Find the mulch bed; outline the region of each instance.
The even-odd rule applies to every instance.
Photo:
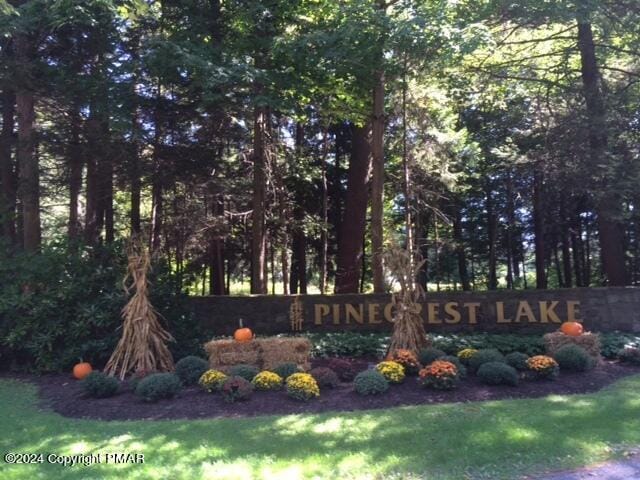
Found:
[[[126,420],[189,419],[223,417],[249,417],[262,415],[312,413],[331,411],[349,411],[395,407],[403,405],[410,405],[542,397],[551,394],[577,394],[597,391],[623,377],[640,373],[640,367],[621,365],[615,362],[605,362],[591,372],[574,374],[564,373],[555,381],[523,381],[516,387],[481,385],[473,375],[463,380],[458,389],[444,392],[425,389],[418,386],[414,377],[408,377],[403,384],[391,386],[388,392],[379,396],[361,396],[355,393],[351,383],[344,383],[333,389],[324,389],[318,399],[305,403],[291,399],[283,392],[255,392],[250,400],[233,404],[225,403],[220,395],[205,393],[198,386],[186,388],[175,398],[154,403],[144,403],[124,385],[121,393],[111,398],[101,399],[83,398],[79,383],[68,375],[61,374],[37,376],[23,375],[11,375],[10,377],[35,383],[39,387],[41,406],[68,417],[108,420]],[[366,361],[354,360],[362,370],[369,366]],[[314,366],[324,366],[326,360],[318,359],[313,362]]]

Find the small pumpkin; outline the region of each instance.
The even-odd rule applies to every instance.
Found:
[[[253,338],[253,332],[248,328],[243,326],[243,322],[240,318],[239,323],[240,328],[236,329],[234,333],[234,339],[239,342],[250,342]]]
[[[81,361],[80,363],[76,364],[73,368],[73,375],[76,379],[81,380],[87,376],[93,371],[92,367],[90,363]]]
[[[578,336],[582,335],[583,331],[583,327],[581,323],[577,322],[564,322],[561,326],[561,331],[565,334],[571,336]]]

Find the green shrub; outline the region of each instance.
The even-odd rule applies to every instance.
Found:
[[[530,357],[524,353],[518,352],[512,352],[505,356],[506,363],[514,368],[519,371],[526,371],[528,368],[527,362]]]
[[[419,359],[420,363],[424,366],[428,365],[434,361],[443,357],[447,355],[445,352],[439,349],[431,347],[429,347],[421,350],[419,355]]]
[[[505,363],[505,358],[498,350],[494,349],[487,349],[483,350],[478,350],[469,360],[469,368],[475,373],[484,363],[495,362]]]
[[[93,371],[81,381],[82,390],[87,396],[95,398],[105,398],[110,397],[116,394],[119,388],[119,381],[114,377],[106,375],[101,372]]]
[[[296,373],[289,376],[286,380],[286,391],[289,396],[297,400],[308,401],[320,395],[320,389],[315,379],[310,374],[304,373]]]
[[[439,359],[420,370],[418,382],[423,386],[440,390],[450,390],[456,387],[459,381],[460,375],[455,364],[441,359]]]
[[[338,385],[339,381],[338,375],[332,369],[325,367],[319,367],[312,369],[309,373],[313,376],[320,388],[334,388]]]
[[[221,390],[222,395],[225,400],[230,403],[247,400],[253,395],[254,388],[251,382],[240,376],[231,376],[223,384]]]
[[[387,391],[389,387],[389,383],[382,374],[375,370],[368,370],[359,373],[354,380],[355,391],[361,395],[375,395],[383,393]]]
[[[187,356],[178,361],[175,366],[175,372],[178,376],[184,385],[193,385],[197,383],[203,374],[209,369],[208,362],[202,358],[195,356]]]
[[[335,372],[341,380],[349,382],[353,380],[356,375],[356,370],[354,366],[350,361],[338,358],[333,358],[328,361],[328,367]]]
[[[514,386],[518,384],[518,374],[515,368],[512,367],[503,362],[494,362],[490,361],[482,364],[477,371],[477,375],[481,382],[488,385],[507,385]]]
[[[0,247],[0,353],[0,365],[11,370],[46,372],[51,371],[69,371],[80,357],[95,365],[105,365],[119,340],[122,322],[120,312],[127,299],[122,287],[122,280],[126,272],[126,253],[122,241],[107,245],[86,246],[57,241],[42,245],[41,252],[36,254],[18,253],[8,254],[7,250]],[[202,329],[186,305],[186,297],[175,273],[164,263],[155,263],[150,275],[152,304],[167,321],[166,327],[177,340],[168,346],[176,359],[202,348]]]
[[[456,366],[458,372],[459,378],[463,378],[467,376],[467,369],[466,367],[457,356],[453,355],[448,355],[438,359],[441,360],[446,361],[452,363]]]
[[[466,348],[472,348],[480,350],[485,349],[495,349],[499,351],[504,355],[514,352],[520,352],[525,353],[531,356],[544,353],[545,349],[544,341],[541,335],[501,334],[475,333],[477,334],[438,334],[430,335],[432,341],[433,347],[443,350],[450,355],[454,355],[459,351]]]
[[[313,346],[312,352],[315,357],[359,357],[363,356],[374,357],[380,357],[385,354],[390,338],[389,334],[373,333],[359,333],[351,332],[335,333],[332,332],[328,333],[312,333],[304,335],[310,339]]]
[[[555,359],[559,365],[561,370],[577,372],[583,372],[592,369],[595,365],[595,361],[588,353],[585,349],[575,344],[567,344],[557,350],[554,356]]]
[[[640,365],[640,348],[634,347],[627,347],[622,349],[618,353],[618,359],[624,363],[628,363],[634,365]]]
[[[182,384],[179,377],[175,374],[171,373],[156,373],[146,377],[139,382],[135,392],[138,396],[149,402],[154,402],[163,399],[168,399],[173,398],[176,394],[180,392],[182,388]]]
[[[230,376],[240,377],[243,378],[249,382],[251,382],[255,376],[259,373],[259,369],[253,365],[243,364],[239,364],[234,366],[229,369]]]
[[[294,373],[298,373],[299,371],[297,364],[289,362],[287,363],[283,363],[278,365],[270,370],[272,371],[280,376],[284,380]]]
[[[618,353],[626,347],[640,346],[640,335],[636,334],[617,332],[604,333],[600,334],[601,346],[601,355],[606,358],[610,359],[614,359],[618,358]]]

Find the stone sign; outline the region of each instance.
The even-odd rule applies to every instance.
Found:
[[[556,330],[563,321],[581,321],[588,330],[607,332],[616,330],[640,333],[640,288],[611,287],[607,288],[580,288],[576,289],[429,293],[421,304],[421,314],[427,331],[436,333],[457,332],[524,333],[541,333]],[[293,332],[325,332],[356,331],[361,332],[390,331],[394,314],[390,295],[344,294],[339,295],[261,296],[230,297],[226,296],[191,297],[190,301],[195,315],[208,332],[217,335],[229,335],[237,327],[239,318],[257,333],[262,335]]]

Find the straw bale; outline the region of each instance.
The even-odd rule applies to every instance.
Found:
[[[558,331],[557,332],[549,333],[544,335],[545,350],[548,355],[552,356],[563,346],[569,344],[576,344],[583,348],[593,357],[597,360],[600,360],[601,346],[600,335],[595,333],[587,332],[579,336],[570,336]]]
[[[301,337],[286,338],[272,337],[254,339],[249,342],[238,342],[230,339],[214,340],[207,343],[204,347],[209,356],[209,363],[211,368],[224,370],[234,365],[241,364],[249,364],[263,370],[273,368],[282,363],[296,363],[301,369],[308,370],[310,366],[309,360],[311,348],[311,343],[307,338]]]

